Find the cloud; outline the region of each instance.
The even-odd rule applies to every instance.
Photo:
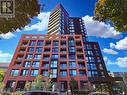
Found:
[[[12,54],[6,53],[5,53],[0,50],[0,62],[10,62],[12,58]]]
[[[112,49],[103,48],[105,49],[101,50],[105,53],[114,55],[118,54],[118,52]]]
[[[93,19],[92,15],[91,17],[87,15],[88,16],[83,17],[82,19],[84,20],[86,27],[87,32],[89,36],[94,36],[104,38],[119,38],[120,37],[120,33],[114,29],[115,28],[110,25],[111,24],[106,24],[103,22],[101,22],[93,20]]]
[[[110,47],[113,48],[120,50],[127,50],[127,37],[123,38],[125,39],[122,39],[114,44],[115,43],[110,43]]]
[[[127,57],[119,57],[115,60],[117,61],[111,61],[109,58],[105,57],[104,58],[105,62],[110,65],[113,64],[111,65],[116,65],[122,68],[126,68],[127,66]]]
[[[10,39],[14,37],[16,37],[16,35],[12,34],[14,33],[9,32],[5,34],[0,34],[0,38],[6,39]]]
[[[25,26],[24,30],[28,31],[31,30],[43,31],[47,30],[48,26],[49,16],[50,16],[50,12],[42,12],[39,14],[38,15],[36,18],[37,18],[39,22],[34,24],[30,26],[29,25]]]

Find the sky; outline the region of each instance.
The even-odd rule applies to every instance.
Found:
[[[115,30],[111,25],[103,23],[103,22],[94,21],[92,18],[94,14],[95,2],[96,4],[97,0],[40,0],[39,2],[40,4],[44,4],[44,8],[43,8],[38,16],[33,18],[30,24],[25,26],[22,30],[16,29],[18,30],[13,33],[8,33],[3,35],[2,33],[0,36],[0,38],[3,38],[0,41],[0,62],[5,62],[10,63],[11,60],[15,51],[16,47],[17,46],[22,34],[46,34],[47,32],[48,22],[50,13],[53,8],[59,3],[61,3],[68,12],[69,13],[71,17],[81,17],[84,21],[86,28],[87,33],[89,40],[90,41],[94,41],[99,43],[102,54],[106,65],[108,70],[112,72],[127,72],[127,34],[125,33],[120,33],[120,32]]]

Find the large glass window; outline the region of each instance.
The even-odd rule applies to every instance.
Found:
[[[80,76],[86,76],[86,74],[85,70],[80,70],[79,73]]]
[[[43,76],[48,76],[48,70],[43,70],[42,73]]]
[[[59,44],[59,42],[57,41],[53,41],[53,46],[58,46]]]
[[[69,63],[69,67],[74,68],[76,67],[76,62],[74,61],[70,61]]]
[[[58,48],[56,47],[57,48],[52,48],[52,52],[58,52]]]
[[[66,48],[62,48],[61,47],[60,52],[65,53],[66,53]]]
[[[42,48],[38,47],[37,49],[36,47],[36,52],[42,52]]]
[[[57,78],[57,69],[51,69],[50,73],[51,71],[50,78]]]
[[[61,71],[60,72],[60,76],[67,76],[67,71],[63,71],[65,70]]]
[[[60,56],[61,61],[62,60],[66,60],[66,56],[67,55],[63,54],[61,55]]]
[[[101,58],[99,57],[97,57],[97,62],[101,62]]]
[[[50,46],[51,45],[51,41],[46,41],[45,44],[46,46]]]
[[[34,59],[41,59],[41,54],[35,54],[34,57]]]
[[[50,59],[50,55],[48,54],[44,54],[43,57],[44,60],[49,60]]]
[[[75,60],[75,55],[70,54],[69,57],[70,60]]]
[[[38,74],[38,70],[31,70],[31,71],[30,75],[33,76],[37,76]]]
[[[75,46],[75,44],[74,40],[69,40],[69,46]]]
[[[61,46],[66,46],[66,41],[61,41]]]
[[[34,40],[29,42],[31,43],[28,45],[33,46],[36,44],[36,41]]]
[[[43,42],[44,41],[40,40],[37,42],[37,46],[43,46]]]
[[[49,62],[43,62],[43,66],[44,68],[48,68],[49,66]]]
[[[65,63],[61,63],[60,66],[61,70],[62,68],[66,68],[67,66],[67,64]]]
[[[32,63],[32,67],[39,67],[40,63],[39,61],[35,61]]]
[[[85,68],[85,66],[84,62],[79,62],[78,65],[79,68]]]
[[[94,70],[96,70],[97,69],[95,64],[89,64],[91,65],[91,69]]]
[[[51,67],[57,67],[58,61],[54,61],[56,60],[52,61],[51,62]]]
[[[94,57],[89,57],[89,61],[91,62],[95,62],[95,61]]]
[[[27,54],[26,57],[26,59],[32,59],[33,55],[34,54]]]
[[[11,76],[18,76],[18,74],[19,70],[12,70],[11,72]]]
[[[93,56],[93,52],[91,51],[86,52],[89,53],[87,54]]]
[[[24,67],[30,67],[30,63],[32,63],[30,61],[26,61],[25,63],[24,61]]]
[[[34,47],[30,47],[29,49],[28,47],[28,52],[33,52],[34,51]]]
[[[77,74],[76,70],[70,70],[69,74],[70,72],[70,76],[76,76]]]
[[[20,75],[23,76],[28,76],[28,70],[22,70]]]
[[[69,47],[69,52],[75,52],[75,47]]]
[[[88,71],[89,70],[91,70],[90,64],[87,64]]]
[[[52,59],[58,59],[59,55],[58,57],[58,54],[52,54]]]

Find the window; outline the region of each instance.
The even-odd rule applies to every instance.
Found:
[[[92,71],[93,78],[94,77],[98,77],[98,72],[96,71]]]
[[[86,76],[86,72],[84,70],[80,70],[79,73],[80,76]]]
[[[24,46],[26,46],[28,43],[28,41],[23,41],[21,45]]]
[[[62,52],[66,52],[66,48],[62,48],[61,47],[60,52],[64,53]]]
[[[82,48],[77,48],[77,53],[82,53],[83,52]]]
[[[43,62],[43,66],[44,68],[48,68],[49,66],[49,62]]]
[[[51,45],[51,41],[46,41],[45,44],[46,46],[50,46]]]
[[[97,51],[95,51],[95,55],[98,56],[99,56],[99,52]]]
[[[75,47],[69,47],[69,52],[75,52]]]
[[[58,48],[52,48],[52,52],[58,52]]]
[[[25,63],[24,61],[24,67],[30,67],[30,61],[26,61]]]
[[[52,54],[52,59],[58,59],[59,55],[58,57],[58,54]]]
[[[89,64],[91,65],[91,69],[94,70],[96,70],[97,69],[95,64]]]
[[[28,70],[22,70],[20,76],[28,76]]]
[[[19,70],[12,70],[11,72],[11,76],[18,76],[18,74]]]
[[[76,46],[82,46],[81,41],[76,41]]]
[[[78,54],[77,56],[77,60],[78,59],[84,60],[84,55],[82,54]]]
[[[99,69],[102,70],[103,70],[103,68],[102,64],[99,64]]]
[[[91,70],[90,64],[87,64],[88,70]]]
[[[37,46],[43,46],[43,41],[39,40],[37,43]]]
[[[74,40],[69,40],[69,46],[75,46],[75,44]]]
[[[51,61],[51,67],[57,67],[58,61]]]
[[[67,76],[67,71],[60,71],[60,76]]]
[[[44,60],[49,60],[50,59],[50,55],[48,54],[44,54],[43,57]]]
[[[95,62],[95,61],[94,57],[89,57],[89,62]]]
[[[43,70],[42,73],[43,76],[48,76],[48,70]]]
[[[30,38],[30,36],[25,36],[25,38]]]
[[[66,46],[66,41],[61,41],[61,46]]]
[[[86,48],[90,50],[91,48],[92,50],[92,46],[90,44],[86,44]]]
[[[41,54],[35,54],[34,57],[34,59],[41,59]]]
[[[89,77],[93,76],[91,75],[91,71],[88,71],[88,77]]]
[[[62,60],[66,60],[66,55],[64,54],[65,55],[60,55],[60,59]]]
[[[75,60],[75,55],[69,55],[69,59],[71,60]]]
[[[94,49],[97,50],[97,45],[94,45]]]
[[[33,55],[34,54],[27,54],[26,57],[26,59],[32,59]]]
[[[89,57],[86,57],[86,62],[89,62]]]
[[[50,52],[50,48],[46,48],[45,47],[44,52]]]
[[[93,52],[91,51],[86,52],[89,53],[87,54],[93,56]]]
[[[59,44],[59,42],[57,41],[53,41],[53,46],[58,46]]]
[[[39,67],[40,63],[39,61],[35,61],[32,63],[32,67]]]
[[[51,69],[50,73],[51,71],[50,78],[57,78],[57,69]]]
[[[32,38],[37,38],[37,36],[32,36]]]
[[[61,70],[62,68],[66,68],[67,66],[67,64],[65,63],[61,63],[60,66]]]
[[[28,47],[28,52],[33,52],[34,51],[34,47],[30,47],[29,49]]]
[[[76,67],[76,62],[72,61],[69,62],[69,67],[74,68]]]
[[[30,41],[30,44],[28,45],[33,46],[36,44],[36,41],[32,40],[34,41]]]
[[[99,57],[97,57],[97,62],[101,62],[101,58]]]
[[[37,76],[38,74],[38,70],[31,70],[30,76]]]
[[[79,64],[78,62],[78,67],[81,68],[85,68],[85,66],[84,62],[80,62]]]
[[[38,48],[40,47],[36,48],[36,52],[42,52],[42,48]]]
[[[76,70],[70,70],[69,74],[70,72],[70,76],[76,76],[77,74]]]

